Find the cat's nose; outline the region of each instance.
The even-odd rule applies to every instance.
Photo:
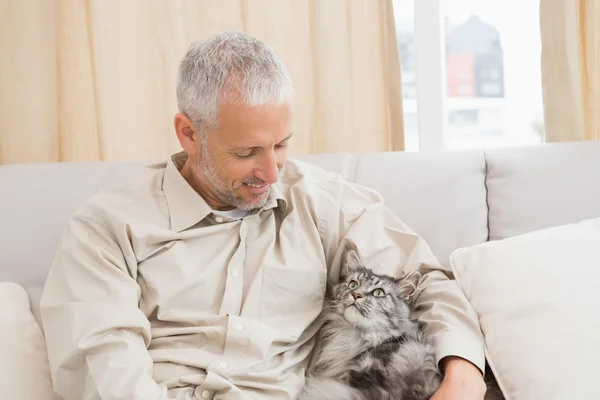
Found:
[[[361,295],[357,293],[353,292],[351,294],[352,296],[355,300],[361,297]]]

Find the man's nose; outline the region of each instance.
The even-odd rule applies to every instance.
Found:
[[[352,294],[352,296],[355,300],[361,297],[361,295],[355,292],[350,293]]]
[[[262,180],[267,184],[272,184],[276,183],[279,177],[279,169],[277,164],[277,160],[274,154],[271,154],[266,156],[263,164],[261,170],[262,173],[258,177]]]

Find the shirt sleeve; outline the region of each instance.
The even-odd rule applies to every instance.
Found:
[[[151,335],[149,321],[138,307],[141,292],[135,278],[135,270],[128,268],[135,260],[128,264],[116,236],[104,227],[88,218],[76,216],[71,218],[64,234],[46,282],[41,302],[41,313],[47,344],[51,373],[56,393],[65,400],[167,400],[167,388],[156,383],[152,376],[153,362],[147,350]]]
[[[378,273],[399,277],[414,271],[420,271],[421,278],[413,298],[421,320],[425,322],[436,344],[436,357],[438,364],[445,356],[456,356],[471,361],[483,374],[485,363],[483,338],[476,313],[460,289],[450,268],[442,266],[424,240],[414,232],[396,215],[388,208],[378,193],[364,186],[344,181],[340,176],[336,175],[325,184],[319,219],[319,224],[326,251],[326,256],[330,266],[329,278],[333,281],[339,280],[342,257],[347,247],[355,249],[363,263]]]

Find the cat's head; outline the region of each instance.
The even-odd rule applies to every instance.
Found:
[[[364,332],[385,336],[396,335],[404,331],[411,317],[409,301],[415,290],[420,276],[417,272],[399,279],[390,276],[376,274],[369,269],[365,267],[354,250],[348,250],[342,265],[341,281],[331,289],[330,297],[330,311],[340,314],[350,323]]]

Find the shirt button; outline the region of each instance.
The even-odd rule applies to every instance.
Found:
[[[223,369],[227,369],[228,364],[226,362],[222,361],[219,364],[219,366]]]
[[[216,217],[215,220],[217,223],[222,223],[224,221],[222,217]]]
[[[232,276],[234,277],[238,277],[239,274],[237,270],[233,270],[232,272]]]
[[[201,397],[204,399],[209,399],[210,397],[210,392],[206,390],[204,390],[203,392],[202,390]]]
[[[241,323],[237,323],[235,326],[236,330],[241,331],[244,329],[243,325]]]

